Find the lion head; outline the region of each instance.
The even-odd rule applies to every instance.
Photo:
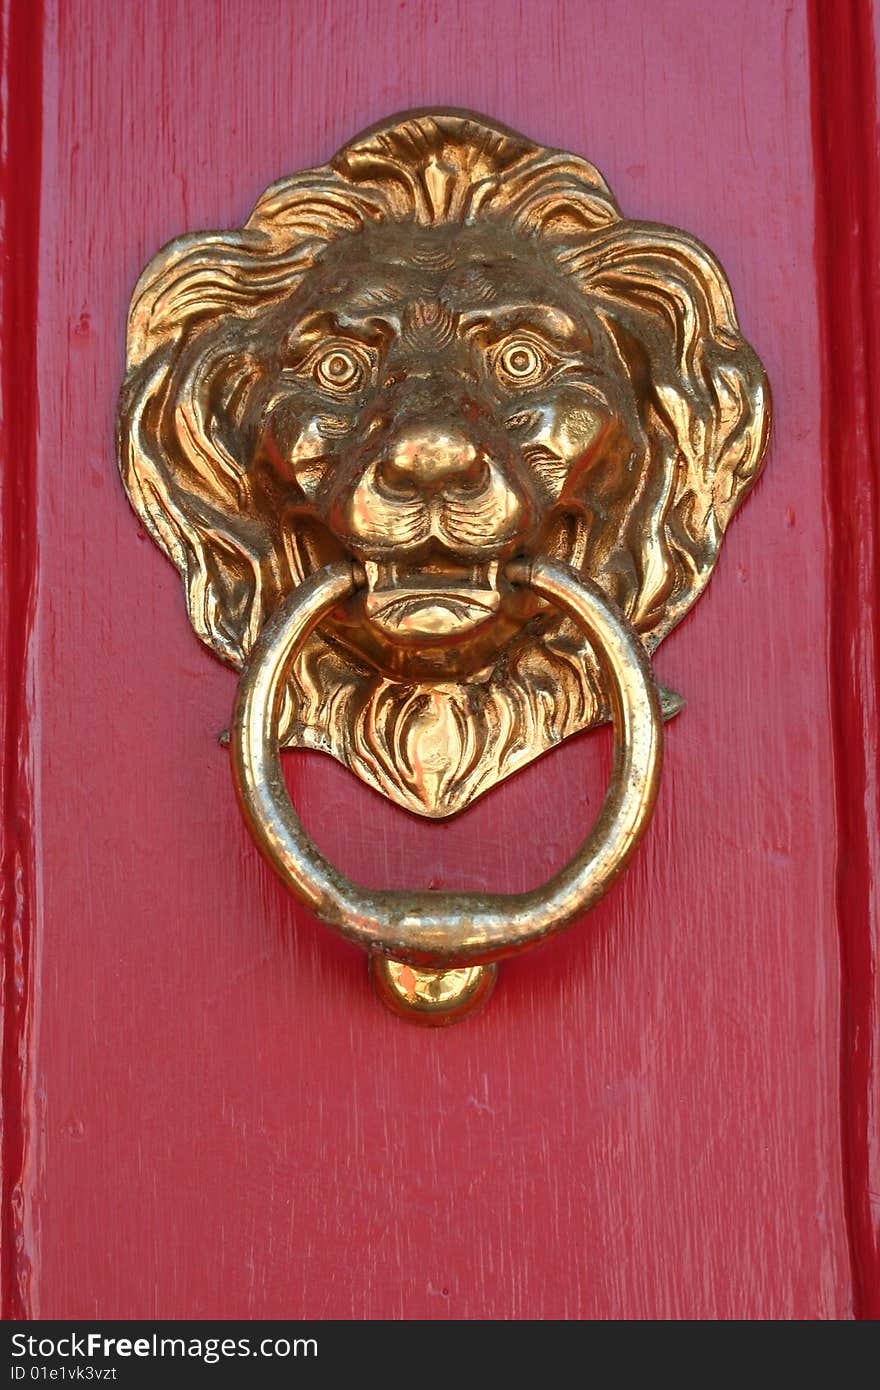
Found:
[[[700,595],[712,571],[725,529],[759,472],[767,431],[767,387],[760,361],[740,335],[726,277],[706,247],[679,230],[624,218],[596,168],[466,112],[422,112],[385,122],[347,145],[329,165],[282,180],[266,191],[241,231],[180,236],[157,255],[136,286],[129,317],[127,371],[120,404],[119,465],[133,508],[183,576],[192,626],[217,655],[240,667],[265,621],[303,578],[334,559],[355,557],[366,573],[366,586],[312,635],[290,674],[281,732],[286,744],[326,749],[399,804],[426,815],[446,816],[565,736],[608,717],[598,666],[583,636],[559,613],[505,582],[502,565],[513,556],[543,554],[568,562],[603,587],[652,651]]]

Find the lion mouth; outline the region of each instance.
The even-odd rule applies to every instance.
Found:
[[[372,624],[396,641],[436,641],[452,638],[473,630],[494,617],[500,608],[501,596],[498,587],[498,561],[470,567],[452,564],[430,565],[413,568],[394,562],[366,561],[364,567],[368,586],[364,601],[365,615]]]

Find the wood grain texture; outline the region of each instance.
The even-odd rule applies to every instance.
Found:
[[[875,889],[880,877],[880,533],[880,418],[876,398],[880,367],[880,165],[876,97],[876,52],[870,0],[830,7],[813,0],[810,11],[814,138],[817,168],[816,241],[822,347],[823,433],[827,510],[831,519],[829,641],[837,819],[837,900],[841,950],[841,1075],[843,1155],[857,1317],[880,1318],[880,1010],[878,987],[880,928]]]
[[[839,891],[827,616],[832,592],[819,407],[821,398],[807,5],[704,6],[700,0],[422,3],[153,0],[137,5],[47,0],[44,44],[36,490],[37,606],[29,717],[34,777],[34,1025],[16,1269],[30,1268],[29,1311],[43,1317],[849,1317],[853,1310],[846,1190],[841,1164]],[[177,231],[240,223],[257,193],[276,176],[324,159],[350,134],[395,109],[433,103],[473,107],[596,162],[627,212],[682,224],[717,251],[774,388],[777,426],[764,480],[732,529],[709,593],[657,655],[658,676],[690,701],[668,733],[664,787],[650,836],[622,885],[563,939],[504,969],[496,997],[479,1019],[437,1035],[405,1027],[372,1001],[360,955],[315,925],[270,876],[240,823],[218,734],[228,721],[235,680],[191,636],[176,575],[138,530],[114,473],[113,419],[129,290],[148,255]],[[320,845],[349,872],[375,884],[517,889],[537,882],[571,850],[602,796],[609,740],[602,734],[573,740],[445,826],[424,825],[387,804],[321,755],[290,756],[290,787]]]

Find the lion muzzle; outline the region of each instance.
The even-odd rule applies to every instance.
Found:
[[[427,549],[434,545],[477,562],[511,550],[511,545],[530,527],[534,506],[527,487],[508,460],[502,461],[466,437],[431,428],[399,437],[362,465],[354,482],[340,481],[329,510],[330,525],[359,559]]]
[[[368,586],[363,615],[389,641],[403,644],[444,640],[471,632],[494,619],[501,605],[498,577],[500,559],[510,557],[531,525],[535,505],[526,484],[518,478],[511,459],[498,460],[462,423],[424,419],[388,433],[348,486],[342,479],[329,516],[335,534],[364,566]]]

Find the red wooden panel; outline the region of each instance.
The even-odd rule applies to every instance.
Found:
[[[28,613],[28,566],[18,563],[7,767],[12,771],[7,906],[24,930],[8,937],[6,1098],[23,1119],[5,1130],[8,1308],[44,1316],[595,1317],[845,1317],[852,1311],[850,1169],[841,1164],[841,961],[853,973],[841,911],[832,698],[828,614],[837,574],[829,552],[819,407],[829,380],[821,368],[807,7],[740,1],[721,10],[695,0],[445,4],[340,0],[47,3],[41,56],[16,119],[42,115],[42,134],[7,172],[21,248],[41,221],[37,274],[3,327],[5,411],[31,380],[12,330],[37,340],[34,416],[3,417],[31,447],[11,459],[25,499],[18,562],[33,560],[34,615]],[[690,701],[669,732],[662,800],[648,841],[619,889],[563,939],[504,969],[494,1001],[478,1019],[436,1035],[384,1015],[367,991],[361,955],[316,926],[271,877],[242,829],[217,735],[227,722],[236,678],[200,648],[187,625],[177,577],[138,530],[116,479],[112,440],[126,306],[137,271],[160,243],[181,230],[238,223],[272,178],[325,158],[351,133],[395,109],[433,103],[473,107],[597,162],[627,212],[677,222],[708,241],[729,271],[746,333],[764,358],[774,390],[777,426],[764,480],[734,526],[709,594],[657,656],[658,675]],[[602,734],[573,740],[443,827],[415,822],[319,755],[290,757],[291,787],[320,844],[350,872],[374,883],[523,887],[540,879],[574,844],[601,797],[607,748]],[[37,53],[40,6],[12,7],[18,55]]]

